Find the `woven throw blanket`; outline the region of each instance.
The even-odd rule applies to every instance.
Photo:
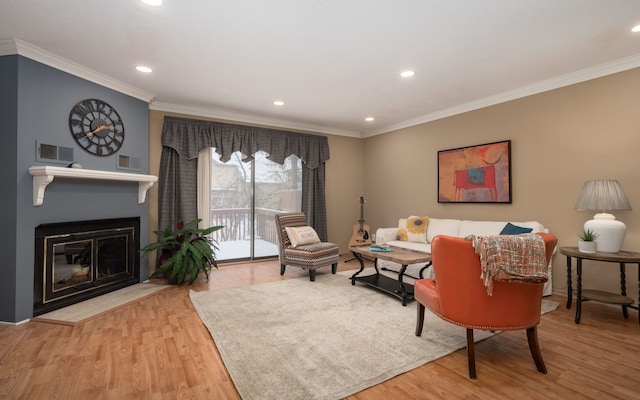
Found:
[[[481,263],[481,278],[487,288],[488,294],[492,296],[493,280],[526,283],[542,283],[548,281],[545,247],[544,241],[539,235],[532,233],[517,235],[503,235],[481,236],[470,235],[465,238],[472,241],[475,252],[479,255]]]

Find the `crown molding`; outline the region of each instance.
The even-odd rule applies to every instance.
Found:
[[[148,108],[151,110],[190,115],[208,118],[217,119],[247,124],[306,131],[314,133],[320,133],[343,136],[362,138],[362,134],[358,132],[328,128],[323,126],[309,124],[297,123],[285,120],[257,117],[253,115],[232,112],[220,109],[200,108],[186,106],[175,104],[159,102],[152,102]]]
[[[15,39],[3,39],[5,40],[0,40],[0,56],[3,56],[17,54],[18,51]]]
[[[499,94],[432,113],[396,124],[390,125],[376,130],[365,132],[364,137],[370,137],[413,126],[441,119],[463,113],[521,98],[575,84],[639,67],[640,67],[640,54],[635,55],[613,61],[567,74],[513,90],[504,92]]]
[[[253,124],[351,137],[366,138],[406,128],[517,99],[575,84],[640,67],[640,54],[635,55],[581,70],[481,99],[431,113],[363,133],[354,131],[335,129],[324,126],[300,123],[284,120],[258,117],[254,115],[232,112],[221,109],[207,109],[152,101],[155,95],[131,86],[61,57],[16,38],[0,41],[0,56],[17,54],[95,83],[150,103],[149,108],[153,110],[226,120],[248,124]]]
[[[58,56],[45,50],[16,38],[0,41],[0,56],[4,55],[17,54],[57,69],[108,88],[144,101],[149,102],[154,98],[154,94],[139,89],[112,78],[81,65]]]

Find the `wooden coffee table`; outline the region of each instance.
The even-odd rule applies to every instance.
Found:
[[[406,268],[410,264],[426,263],[420,271],[421,278],[423,271],[431,265],[431,254],[395,247],[391,247],[392,251],[388,252],[378,252],[370,251],[368,246],[350,246],[349,249],[360,263],[360,270],[355,273],[351,276],[352,286],[359,282],[392,295],[402,300],[402,305],[406,306],[407,302],[413,300],[414,296],[413,285],[402,282]],[[387,276],[380,274],[377,263],[378,259],[386,260],[395,262],[401,265],[397,280]],[[364,257],[373,258],[376,273],[371,275],[359,276],[364,270]]]

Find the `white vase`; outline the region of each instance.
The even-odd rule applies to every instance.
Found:
[[[583,253],[596,253],[597,247],[597,242],[595,241],[589,241],[579,240],[578,243],[578,250]]]
[[[616,220],[612,214],[604,213],[600,213],[595,215],[593,219],[585,222],[584,227],[585,230],[591,230],[597,234],[597,252],[615,253],[619,252],[624,241],[626,230],[625,224],[620,221]]]

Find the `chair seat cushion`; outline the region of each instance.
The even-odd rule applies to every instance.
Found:
[[[339,253],[339,248],[336,244],[328,242],[321,242],[304,245],[300,245],[296,247],[288,247],[284,249],[285,254],[287,257],[296,256],[316,257],[320,257],[324,255],[331,255]]]
[[[424,305],[437,315],[441,315],[441,310],[440,301],[435,281],[427,278],[414,281],[414,296],[417,301]]]
[[[336,244],[328,242],[322,242],[305,245],[301,245],[297,247],[288,247],[284,249],[284,254],[286,263],[295,263],[296,265],[312,267],[336,263],[338,262],[339,252],[339,248]]]

